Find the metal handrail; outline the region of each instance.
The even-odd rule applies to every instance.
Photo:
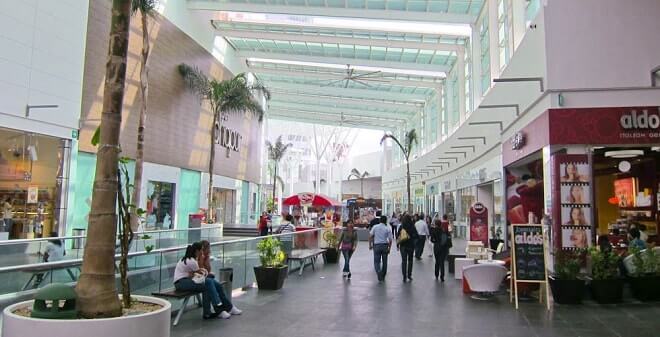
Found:
[[[78,259],[74,259],[59,261],[36,263],[5,267],[0,267],[0,273],[3,273],[15,271],[21,271],[27,269],[48,267],[52,267],[52,269],[63,268],[76,266],[81,264],[83,259],[79,257]],[[179,246],[152,250],[149,252],[144,251],[138,252],[133,252],[128,254],[128,258],[156,254],[161,254],[185,249],[188,245],[183,245]],[[210,243],[211,247],[243,242],[254,241],[265,238],[263,235],[258,237],[254,237],[215,242]],[[303,233],[318,232],[322,230],[322,228],[311,228],[291,233],[287,233],[268,235],[272,237],[279,237],[289,235],[302,235]],[[121,257],[120,253],[115,255],[115,261]]]
[[[42,238],[26,239],[19,239],[3,241],[0,241],[0,246],[14,245],[19,244],[28,244],[34,242],[46,241],[53,240],[58,240],[84,239],[88,236],[75,236],[53,237]],[[149,234],[186,231],[187,232],[199,230],[213,229],[222,228],[224,225],[210,225],[212,226],[198,227],[200,228],[177,229],[153,230],[147,231],[135,232],[136,237],[142,234]]]

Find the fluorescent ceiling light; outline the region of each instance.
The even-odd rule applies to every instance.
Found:
[[[619,150],[615,151],[608,151],[604,153],[605,157],[618,158],[630,158],[639,156],[644,155],[644,151],[640,150]]]
[[[345,29],[351,29],[392,32],[459,36],[466,37],[470,37],[472,30],[469,24],[461,24],[430,22],[401,21],[395,20],[384,20],[353,18],[347,18],[323,16],[313,16],[261,13],[237,12],[223,12],[217,14],[217,20],[223,21],[264,24],[277,25],[285,25],[311,27]]]
[[[351,68],[353,69],[367,72],[380,71],[384,73],[401,74],[405,75],[420,76],[433,77],[446,78],[446,72],[436,72],[420,70],[403,69],[379,67],[365,66],[355,65],[351,64]],[[346,70],[346,64],[323,63],[299,61],[257,58],[246,58],[249,63],[255,62],[281,64],[304,66],[327,68]],[[360,60],[355,60],[355,62],[360,62]]]

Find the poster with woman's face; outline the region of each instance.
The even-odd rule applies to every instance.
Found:
[[[590,247],[591,239],[591,227],[562,227],[562,239],[563,247],[568,248],[586,248]]]
[[[580,207],[568,205],[563,205],[561,211],[561,220],[562,225],[569,226],[590,226],[590,221],[591,207]]]
[[[589,182],[589,168],[588,163],[578,163],[569,162],[560,164],[560,180],[562,183],[567,182]]]
[[[618,207],[635,207],[635,197],[637,193],[637,183],[636,178],[625,178],[623,179],[619,179],[614,181],[614,193],[618,201]]]
[[[561,204],[591,204],[590,191],[589,186],[585,185],[571,184],[561,184]]]

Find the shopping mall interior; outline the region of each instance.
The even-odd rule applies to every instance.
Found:
[[[265,0],[0,0],[0,139],[0,336],[107,336],[285,336],[322,335],[501,337],[528,336],[659,336],[660,326],[660,113],[660,0]]]

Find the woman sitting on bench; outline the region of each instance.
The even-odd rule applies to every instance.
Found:
[[[202,251],[202,247],[200,243],[195,243],[187,247],[184,257],[177,263],[174,274],[174,285],[177,291],[203,291],[203,318],[208,319],[215,318],[219,316],[223,318],[229,318],[230,314],[223,310],[218,292],[212,278],[206,278],[208,271],[199,267],[197,260],[201,255]],[[215,312],[211,314],[211,303]]]
[[[218,282],[211,270],[211,249],[209,241],[203,239],[200,243],[202,248],[201,254],[197,260],[200,268],[204,269],[208,271],[206,278],[208,281],[209,279],[213,282],[208,282],[213,284],[217,291],[222,305],[220,309],[232,315],[239,315],[243,312],[232,304],[230,299],[226,295],[222,286],[220,282]],[[223,318],[229,318],[223,316]]]

